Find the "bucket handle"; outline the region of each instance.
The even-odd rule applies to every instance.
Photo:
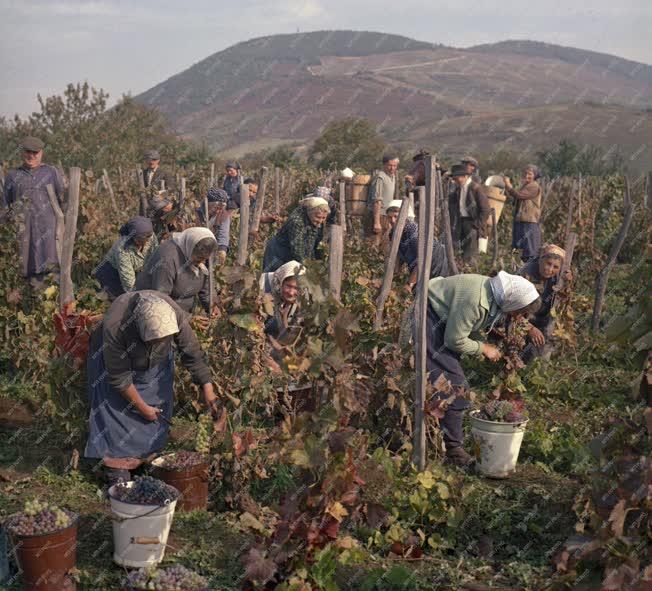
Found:
[[[200,477],[203,482],[209,482],[209,468],[207,468],[201,472]]]
[[[131,544],[152,545],[160,545],[161,543],[158,537],[131,537],[130,542]]]
[[[166,500],[163,505],[159,506],[155,506],[152,510],[146,513],[140,515],[136,515],[129,517],[120,517],[113,513],[112,514],[112,521],[123,522],[129,520],[136,519],[141,517],[145,517],[159,510],[163,507],[167,507],[172,501]]]

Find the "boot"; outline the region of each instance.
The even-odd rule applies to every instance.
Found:
[[[446,449],[446,462],[461,467],[465,467],[469,465],[474,462],[474,458],[468,453],[460,446],[455,447]]]

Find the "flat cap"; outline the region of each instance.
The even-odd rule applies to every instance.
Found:
[[[462,158],[460,162],[463,163],[469,163],[473,165],[477,168],[479,165],[478,161],[474,158],[471,156],[467,155]]]
[[[35,151],[39,151],[44,148],[44,144],[42,140],[36,137],[32,136],[26,136],[20,140],[20,145],[23,150]]]
[[[144,156],[146,160],[160,160],[160,153],[156,150],[149,150],[145,152]]]

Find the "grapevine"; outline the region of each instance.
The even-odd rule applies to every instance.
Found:
[[[208,588],[208,584],[205,578],[196,573],[182,566],[178,565],[160,569],[140,569],[129,574],[127,580],[128,588],[137,591],[143,590],[156,591],[203,591]]]
[[[146,505],[164,505],[178,498],[179,492],[173,487],[162,481],[149,476],[136,477],[133,482],[122,483],[116,484],[112,497],[123,502]]]
[[[36,535],[41,535],[51,533],[67,528],[71,525],[76,517],[74,513],[65,509],[62,509],[55,505],[50,505],[46,502],[36,500],[26,501],[23,512],[16,514],[9,518],[7,525],[8,530],[15,535],[25,536]]]

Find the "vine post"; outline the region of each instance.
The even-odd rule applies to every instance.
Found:
[[[63,237],[60,271],[60,287],[59,300],[60,308],[63,309],[74,301],[74,293],[71,273],[73,257],[74,243],[76,235],[80,193],[81,171],[80,167],[72,167],[69,172],[68,203],[65,215],[65,229]]]

